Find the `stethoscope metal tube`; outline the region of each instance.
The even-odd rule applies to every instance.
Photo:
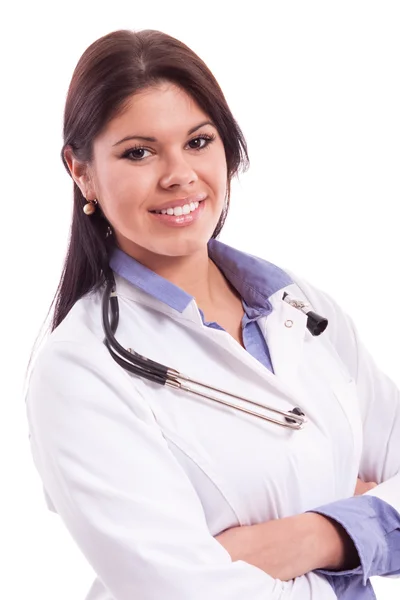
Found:
[[[306,422],[305,414],[297,407],[289,411],[283,411],[273,408],[201,382],[186,376],[177,371],[141,355],[131,349],[126,350],[115,338],[115,334],[119,320],[119,308],[117,296],[115,292],[115,284],[114,280],[108,280],[103,297],[102,308],[103,325],[105,336],[104,342],[112,357],[121,367],[133,374],[159,384],[190,393],[227,406],[286,428],[296,430],[301,430]],[[256,406],[280,416],[281,420],[216,397],[188,386],[182,382],[190,383],[202,388],[223,394],[232,399],[243,401],[249,404]],[[111,324],[109,320],[109,311],[111,307]]]

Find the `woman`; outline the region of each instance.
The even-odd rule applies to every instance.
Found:
[[[72,77],[65,108],[63,161],[74,182],[74,206],[70,244],[55,304],[53,330],[36,362],[26,398],[33,456],[43,482],[49,507],[58,513],[98,576],[86,600],[214,599],[245,600],[372,598],[369,576],[400,573],[400,451],[400,406],[398,389],[378,370],[361,344],[350,320],[329,297],[272,264],[217,242],[229,205],[231,178],[248,165],[246,143],[211,72],[193,52],[177,40],[157,31],[117,31],[96,41],[83,54]],[[139,375],[128,372],[104,340],[102,304],[106,286],[121,315],[114,335],[121,345],[210,386],[238,395],[232,399],[219,391],[206,391],[214,401],[145,379],[146,360]],[[315,331],[306,313],[310,310],[328,319],[326,332]]]

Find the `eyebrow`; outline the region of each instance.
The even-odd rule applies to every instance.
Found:
[[[113,143],[113,147],[117,146],[120,144],[129,140],[137,139],[149,142],[157,143],[157,139],[153,137],[142,136],[136,135],[129,135],[120,140],[114,144]],[[206,125],[210,125],[214,127],[215,127],[214,123],[210,121],[205,121],[194,127],[190,129],[187,133],[187,135],[190,135],[202,127]]]

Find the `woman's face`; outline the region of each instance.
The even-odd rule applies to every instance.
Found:
[[[113,230],[120,248],[137,259],[146,261],[153,254],[172,257],[185,256],[204,250],[217,224],[224,206],[227,186],[227,166],[223,143],[210,119],[185,91],[171,83],[166,82],[142,91],[132,97],[125,111],[111,121],[100,135],[95,139],[93,160],[89,167],[90,190],[86,190],[88,198],[96,197]]]

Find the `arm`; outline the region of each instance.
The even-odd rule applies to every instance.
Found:
[[[234,527],[215,537],[229,553],[233,560],[241,560],[258,567],[273,577],[288,581],[317,569],[326,568],[336,569],[346,564],[350,569],[358,564],[358,555],[350,539],[336,523],[318,514],[306,513],[249,526]]]
[[[347,532],[358,549],[361,562],[361,566],[348,574],[362,575],[364,584],[369,577],[376,575],[391,575],[400,574],[400,392],[391,380],[380,371],[362,343],[352,322],[330,297],[302,282],[299,285],[317,312],[325,315],[330,320],[326,333],[357,387],[363,430],[363,446],[359,470],[359,474],[362,479],[376,481],[378,485],[359,498],[348,498],[314,509],[320,514],[336,520]],[[330,576],[342,574],[331,572]]]
[[[233,562],[228,553],[210,534],[200,500],[186,475],[172,454],[140,390],[145,389],[111,360],[104,346],[98,343],[88,346],[66,342],[53,342],[48,345],[40,357],[31,378],[27,399],[27,406],[33,458],[52,503],[81,551],[115,600],[150,600],[161,597],[167,600],[201,600],[205,598],[223,600],[330,600],[335,597],[324,576],[315,574],[288,582],[275,579],[254,566],[241,561]]]
[[[243,560],[260,568],[272,576],[286,581],[305,574],[317,569],[351,569],[359,566],[359,557],[356,549],[350,537],[336,521],[315,513],[307,513],[249,526],[235,527],[225,531],[216,537],[218,541],[229,553],[233,560]],[[359,495],[376,487],[376,483],[372,482],[365,483],[358,479],[354,495]]]

